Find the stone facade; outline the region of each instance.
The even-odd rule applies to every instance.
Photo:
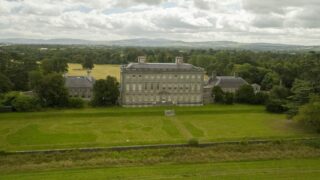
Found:
[[[92,98],[93,90],[93,86],[95,82],[95,79],[88,74],[87,76],[65,76],[65,85],[68,90],[70,98],[71,97],[77,97],[82,98],[86,100],[90,100]]]
[[[121,93],[120,101],[121,105],[127,107],[157,106],[162,105],[196,106],[203,105],[203,95],[204,71],[202,68],[196,67],[190,64],[184,63],[182,57],[177,57],[175,63],[146,63],[146,57],[138,57],[138,63],[130,63],[130,64],[121,66],[121,76],[120,83],[121,81],[120,95]]]

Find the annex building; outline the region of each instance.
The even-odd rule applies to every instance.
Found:
[[[196,67],[190,64],[184,63],[182,57],[176,57],[175,63],[146,63],[146,57],[142,56],[138,58],[138,63],[132,63],[121,66],[121,72],[120,80],[121,84],[120,91],[120,102],[122,106],[129,107],[155,106],[164,105],[193,106],[198,106],[203,105],[204,70],[200,67]]]

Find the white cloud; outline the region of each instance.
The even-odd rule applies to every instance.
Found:
[[[0,0],[0,38],[73,38],[97,40],[110,40],[143,37],[148,38],[165,38],[192,41],[227,40],[246,42],[274,42],[308,44],[320,44],[320,22],[317,17],[320,13],[320,0],[270,0],[266,1],[252,0],[151,0],[67,0]]]

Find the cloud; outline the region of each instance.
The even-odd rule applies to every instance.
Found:
[[[274,42],[308,44],[320,44],[320,22],[317,17],[320,13],[320,0],[270,0],[266,1],[250,0],[149,0],[66,0],[0,0],[0,38],[72,38],[96,40],[111,40],[131,38],[166,38],[179,40],[196,41],[219,40],[228,40],[244,42]]]

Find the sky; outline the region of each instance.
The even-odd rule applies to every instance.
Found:
[[[0,39],[13,38],[48,39],[65,38],[106,41],[139,38],[160,38],[187,41],[232,41],[248,43],[257,42],[311,45],[320,45],[320,0],[0,0]]]

